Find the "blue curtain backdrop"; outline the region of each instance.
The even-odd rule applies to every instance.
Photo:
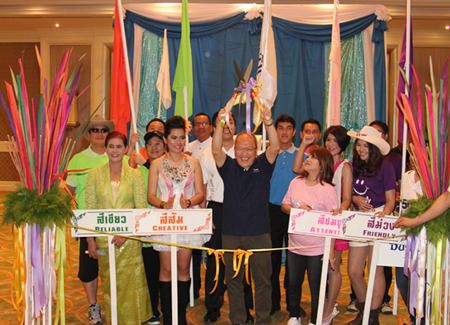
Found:
[[[232,64],[235,60],[244,71],[251,58],[254,62],[252,76],[256,76],[256,69],[259,47],[261,19],[244,20],[244,13],[226,19],[200,24],[191,24],[191,42],[193,62],[194,86],[194,115],[199,112],[205,112],[211,115],[226,103],[238,81]],[[274,117],[281,113],[291,114],[299,124],[308,117],[323,121],[324,93],[324,81],[327,77],[325,72],[327,60],[325,45],[331,41],[331,25],[313,25],[296,23],[273,17],[273,26],[278,68],[278,95],[273,110]],[[341,39],[351,37],[359,33],[375,21],[373,36],[375,47],[375,79],[376,115],[377,119],[385,120],[385,95],[384,31],[387,25],[376,20],[376,15],[370,15],[359,19],[341,24]],[[130,63],[133,59],[134,23],[153,33],[162,37],[164,29],[168,30],[169,57],[171,65],[171,75],[172,81],[176,66],[181,29],[180,24],[168,23],[155,20],[127,11],[125,25]],[[238,131],[244,130],[245,106],[236,110]],[[173,114],[173,107],[167,113],[168,117]]]

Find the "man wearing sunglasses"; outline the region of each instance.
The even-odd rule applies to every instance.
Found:
[[[105,139],[109,132],[113,130],[113,122],[104,119],[96,115],[89,123],[87,129],[87,136],[90,144],[88,148],[74,155],[68,165],[68,175],[66,182],[72,191],[72,193],[76,193],[77,209],[85,209],[85,190],[87,174],[93,169],[105,164],[109,161],[105,151]],[[85,238],[80,238],[79,243],[79,269],[78,276],[83,284],[87,296],[89,307],[87,312],[89,323],[98,325],[102,324],[100,306],[97,302],[98,270],[98,260],[89,257],[85,252],[88,250],[88,244]]]

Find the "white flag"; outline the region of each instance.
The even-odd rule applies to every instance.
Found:
[[[276,54],[274,42],[274,37],[272,28],[271,9],[271,0],[265,0],[264,5],[264,14],[261,35],[259,57],[257,73],[257,82],[261,87],[259,95],[261,101],[266,107],[271,108],[275,101],[277,94],[277,71]],[[254,118],[255,120],[255,113]]]
[[[327,126],[336,125],[340,125],[341,97],[341,58],[340,35],[340,26],[338,12],[339,2],[338,0],[334,0],[332,35],[331,46],[329,60],[330,64],[328,98],[327,120]]]
[[[161,102],[166,109],[170,108],[172,103],[172,99],[170,81],[170,72],[169,57],[167,39],[167,30],[164,30],[163,49],[159,70],[157,79],[156,83],[156,87],[160,94],[159,98],[159,102],[158,113],[160,110]]]

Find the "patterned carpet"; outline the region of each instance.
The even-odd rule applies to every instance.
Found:
[[[65,285],[66,324],[88,324],[86,316],[87,304],[85,297],[84,291],[77,278],[77,272],[78,268],[77,261],[78,256],[77,243],[75,239],[68,237],[67,242],[68,246],[67,257],[68,255]],[[11,303],[13,274],[12,265],[12,234],[10,226],[0,226],[0,324],[7,325],[18,324],[15,312]],[[349,283],[348,279],[344,274],[343,279],[343,286],[338,300],[340,313],[336,318],[334,324],[344,324],[355,316],[345,312],[345,308],[349,301]],[[205,312],[203,295],[203,291],[200,298],[195,301],[195,306],[188,309],[188,323],[197,325],[204,324],[203,319]],[[400,298],[399,315],[395,316],[389,315],[382,315],[379,322],[384,325],[403,324],[407,321],[406,310]],[[288,319],[288,314],[285,308],[285,302],[283,296],[282,305],[282,310],[274,314],[272,318],[272,324],[286,324]],[[221,317],[216,325],[230,324],[228,317],[228,304],[226,300],[221,312]],[[309,313],[309,290],[305,280],[303,291],[303,300],[302,307]],[[342,270],[346,268],[346,254],[343,261]],[[303,319],[301,323],[308,324],[307,319]],[[0,216],[2,210],[0,205]]]

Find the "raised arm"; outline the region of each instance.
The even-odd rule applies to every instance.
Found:
[[[303,138],[302,137],[301,143],[298,149],[294,160],[292,169],[295,173],[299,174],[302,172],[302,168],[304,159],[304,155],[307,147],[313,143],[314,143],[314,136],[310,135]]]
[[[280,150],[278,136],[274,124],[271,111],[270,109],[263,106],[262,108],[263,122],[267,132],[270,144],[265,153],[268,161],[272,164],[274,163]]]
[[[224,164],[226,159],[226,155],[224,151],[222,150],[223,142],[223,124],[225,120],[225,114],[226,114],[224,109],[220,109],[218,117],[216,120],[216,126],[213,137],[212,142],[212,152],[215,162],[218,167],[222,167]]]

